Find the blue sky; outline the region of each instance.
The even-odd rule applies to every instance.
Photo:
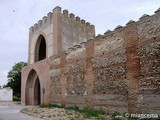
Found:
[[[49,12],[51,12],[54,7],[59,6],[63,9],[68,9],[70,13],[74,13],[76,16],[80,16],[80,18],[90,22],[90,23],[95,25],[96,29],[96,34],[103,33],[109,29],[113,30],[116,26],[120,25],[124,26],[130,19],[137,21],[139,17],[140,17],[144,14],[148,14],[150,15],[154,14],[154,11],[160,7],[160,0],[78,0],[39,0],[0,0],[0,28],[0,85],[3,85],[7,83],[7,76],[8,72],[15,63],[22,61],[27,61],[28,49],[28,32],[29,28],[40,20],[44,16]]]

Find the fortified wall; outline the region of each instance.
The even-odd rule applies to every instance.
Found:
[[[70,13],[69,15],[68,10],[63,10],[63,12],[62,12],[60,7],[57,7],[53,9],[53,12],[48,13],[47,16],[45,16],[40,20],[31,27],[29,31],[29,54],[28,63],[31,64],[35,63],[36,62],[35,58],[37,53],[35,52],[36,44],[38,48],[38,46],[37,41],[41,34],[45,38],[46,42],[46,46],[47,58],[51,57],[51,56],[59,54],[64,51],[67,51],[69,47],[79,44],[82,42],[86,42],[87,40],[95,37],[95,29],[94,25],[90,25],[90,23],[85,21],[84,19],[80,19],[80,17],[76,16],[72,13]]]
[[[47,17],[47,21],[51,20],[49,26],[50,27],[42,27],[38,28],[36,23],[30,30],[29,51],[28,66],[22,70],[22,103],[27,104],[35,104],[37,99],[37,94],[39,94],[39,104],[46,103],[63,104],[67,106],[72,106],[76,105],[81,107],[102,108],[107,111],[111,112],[116,111],[123,113],[125,112],[134,113],[160,113],[160,45],[160,9],[156,10],[154,15],[150,16],[145,14],[136,22],[131,20],[124,26],[118,26],[112,31],[108,30],[102,35],[95,36],[95,29],[93,25],[91,25],[78,17],[75,18],[73,14],[68,15],[68,11],[60,12],[60,7],[55,7],[53,14],[49,13],[52,18]],[[46,43],[46,59],[35,61],[37,52],[36,51],[36,44],[40,35],[44,36]],[[37,79],[40,81],[39,89],[44,88],[45,92],[36,92],[36,83]]]

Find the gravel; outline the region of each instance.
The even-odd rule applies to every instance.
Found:
[[[62,108],[25,108],[21,110],[21,112],[32,116],[37,116],[35,117],[41,118],[47,120],[111,120],[111,117],[109,116],[104,116],[102,115],[97,118],[93,117],[89,118],[85,118],[84,115],[83,115],[78,112],[76,112],[72,110],[66,110]]]

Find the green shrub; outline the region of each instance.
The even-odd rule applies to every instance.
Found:
[[[121,120],[123,118],[116,118],[116,116],[120,115],[120,113],[115,111],[112,115],[112,120]]]
[[[64,105],[50,104],[43,104],[39,106],[41,107],[39,108],[55,108],[53,107],[59,108],[63,108],[67,110],[73,110],[77,112],[81,113],[86,117],[98,117],[100,115],[107,115],[107,113],[101,109],[94,109],[86,108],[80,109],[80,108],[76,106],[66,107]]]
[[[21,101],[21,98],[16,96],[13,96],[13,101]]]
[[[101,109],[92,109],[84,108],[84,110],[83,108],[81,112],[83,113],[88,117],[92,117],[93,116],[94,117],[98,117],[100,115],[105,115],[107,113]]]
[[[75,106],[73,107],[67,107],[64,109],[69,110],[73,110],[77,112],[81,113],[86,117],[98,117],[100,115],[106,115],[107,113],[101,109],[96,109],[84,108],[80,109],[79,107]]]
[[[78,106],[71,106],[69,107],[65,107],[66,110],[72,110],[79,111],[80,110]]]
[[[38,107],[43,108],[52,108],[56,107],[57,108],[65,108],[65,106],[63,105],[51,104],[42,104]]]

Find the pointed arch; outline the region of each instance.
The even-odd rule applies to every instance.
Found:
[[[47,49],[46,45],[47,47],[45,37],[41,34],[38,38],[36,43],[35,50],[35,62],[37,62],[46,58],[47,56]]]
[[[38,76],[35,70],[33,69],[32,69],[29,74],[26,82],[26,87],[25,94],[26,92],[25,96],[26,100],[25,98],[25,104],[28,105],[37,105],[41,104],[41,90],[40,92],[41,88],[40,81]]]

